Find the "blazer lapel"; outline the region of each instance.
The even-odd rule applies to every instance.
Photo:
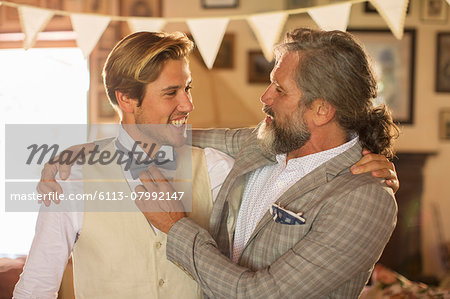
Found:
[[[236,222],[237,214],[239,210],[243,192],[247,181],[248,174],[254,170],[264,166],[276,163],[275,157],[264,154],[259,147],[257,142],[256,135],[253,135],[246,146],[242,148],[239,154],[236,158],[234,166],[225,180],[214,204],[213,209],[211,214],[210,229],[212,236],[217,236],[220,226],[222,217],[231,215],[230,221]]]
[[[349,167],[361,158],[362,147],[358,142],[356,145],[332,159],[323,164],[298,181],[276,200],[275,202],[281,206],[285,207],[295,200],[306,201],[303,203],[299,203],[299,205],[309,205],[314,204],[314,201],[307,202],[307,200],[303,195],[322,185],[323,185],[330,181],[341,173],[349,171]],[[255,237],[264,226],[272,220],[272,217],[269,211],[267,211],[256,227],[245,246],[244,251],[247,246]]]

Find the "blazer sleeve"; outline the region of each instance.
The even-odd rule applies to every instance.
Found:
[[[366,184],[351,191],[337,200],[331,200],[324,205],[314,220],[310,231],[298,242],[270,265],[256,271],[237,265],[220,253],[213,238],[193,221],[187,218],[182,219],[173,226],[168,234],[167,257],[190,273],[201,286],[206,295],[213,298],[310,298],[324,296],[331,293],[349,281],[355,281],[357,293],[351,296],[356,298],[364,285],[373,266],[379,258],[394,229],[396,222],[397,207],[392,191],[372,184]]]
[[[236,157],[240,150],[255,130],[254,128],[244,128],[240,129],[196,129],[192,130],[192,145],[197,147],[204,148],[208,147],[213,148],[225,153],[234,158]]]

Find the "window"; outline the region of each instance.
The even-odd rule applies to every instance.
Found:
[[[87,124],[87,97],[89,86],[89,74],[87,62],[79,48],[37,48],[28,50],[18,49],[0,49],[0,122],[2,128],[0,134],[0,158],[1,156],[0,170],[0,257],[27,254],[33,238],[37,213],[27,213],[5,212],[5,167],[4,143],[5,137],[4,124]]]

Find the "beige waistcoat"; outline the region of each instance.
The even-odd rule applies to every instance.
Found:
[[[201,290],[197,283],[187,274],[166,259],[166,247],[167,235],[161,232],[155,233],[133,202],[127,201],[119,204],[128,205],[126,211],[133,205],[134,212],[88,212],[96,203],[85,201],[85,209],[81,234],[74,247],[73,253],[74,261],[74,285],[76,298],[99,298],[118,299],[131,298],[135,299],[144,298],[202,298]],[[211,190],[204,151],[197,148],[192,148],[192,212],[187,215],[207,229],[212,204]],[[130,190],[120,166],[115,163],[107,166],[89,165],[84,167],[83,172],[84,182],[92,182],[84,185],[85,193],[92,194],[96,191],[123,192],[130,195]],[[191,170],[190,159],[178,159],[178,165],[175,178],[177,178],[181,170],[186,169]],[[186,146],[182,148],[180,152],[189,153],[191,148]],[[104,178],[103,182],[94,183],[97,178]],[[105,148],[114,151],[112,143]],[[104,184],[109,179],[113,184]]]

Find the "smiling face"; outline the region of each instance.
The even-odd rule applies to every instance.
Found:
[[[188,63],[186,59],[181,59],[177,60],[169,59],[164,64],[161,72],[157,79],[147,85],[141,106],[137,106],[137,99],[132,116],[132,120],[126,122],[133,122],[141,126],[137,126],[139,130],[159,144],[166,144],[176,146],[180,146],[184,144],[186,139],[186,124],[189,113],[193,110],[192,97],[190,91],[192,81]],[[154,124],[159,126],[142,126],[142,125]]]
[[[299,54],[287,52],[281,55],[271,73],[271,83],[259,100],[264,104],[263,110],[267,115],[265,121],[258,131],[258,140],[263,149],[273,154],[279,154],[288,153],[302,147],[310,138],[310,134],[306,123],[305,116],[307,109],[301,101],[302,95],[294,79],[296,69],[300,59]]]

